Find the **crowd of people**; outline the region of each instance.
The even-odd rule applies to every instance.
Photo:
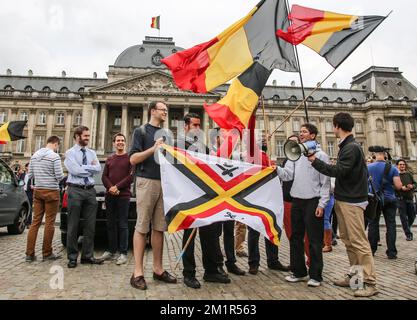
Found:
[[[353,136],[354,119],[347,113],[337,113],[333,119],[335,137],[340,138],[338,158],[332,161],[319,145],[314,153],[304,154],[296,161],[288,161],[275,168],[283,184],[284,208],[284,229],[290,245],[290,266],[280,263],[278,246],[265,239],[265,246],[268,268],[291,273],[284,278],[291,283],[306,281],[309,287],[319,287],[323,279],[323,253],[332,251],[332,246],[337,244],[337,225],[340,237],[345,246],[351,268],[342,279],[334,280],[334,286],[350,287],[354,268],[359,266],[363,273],[363,286],[354,289],[354,297],[368,297],[378,293],[376,272],[373,257],[380,241],[379,227],[380,215],[384,216],[386,227],[387,259],[397,259],[395,216],[398,208],[407,241],[413,241],[412,227],[415,217],[414,191],[417,186],[405,160],[399,159],[394,167],[389,160],[388,150],[381,147],[374,148],[374,157],[366,158],[362,149]],[[130,281],[132,287],[143,290],[147,289],[144,266],[144,255],[148,237],[150,233],[153,261],[153,279],[168,283],[176,283],[177,279],[163,267],[164,232],[168,231],[164,214],[160,167],[156,158],[157,150],[165,143],[170,143],[163,134],[163,124],[167,119],[168,107],[164,102],[150,102],[149,107],[149,123],[135,129],[129,151],[127,151],[126,138],[121,132],[113,136],[114,154],[107,159],[102,174],[102,180],[106,190],[106,205],[108,248],[100,258],[94,257],[94,240],[97,204],[94,177],[101,172],[101,166],[94,150],[88,148],[90,135],[88,127],[80,126],[74,132],[74,146],[65,153],[64,165],[68,173],[65,184],[68,197],[68,213],[67,250],[68,268],[76,268],[79,254],[78,237],[80,217],[84,217],[82,236],[81,264],[101,264],[108,259],[119,265],[127,263],[129,231],[127,224],[132,182],[136,184],[137,218],[133,239],[134,268]],[[58,150],[61,139],[54,136],[48,138],[46,145],[32,156],[24,177],[26,190],[33,195],[33,215],[27,239],[26,262],[35,261],[35,242],[44,215],[45,225],[42,253],[43,260],[55,260],[61,257],[52,252],[55,218],[59,208],[61,182],[64,177]],[[237,266],[236,256],[248,258],[249,273],[255,275],[260,267],[259,232],[243,224],[227,221],[198,228],[204,271],[203,279],[207,282],[230,283],[229,273],[244,277],[246,272]],[[218,149],[223,142],[221,134],[214,135],[208,148],[198,136],[202,122],[198,114],[190,113],[184,116],[184,132],[172,143],[186,149],[209,154]],[[183,231],[183,280],[186,286],[196,289],[202,287],[196,276],[195,237],[192,228]],[[382,209],[373,220],[365,218],[364,212],[367,207],[370,181],[385,195]],[[315,141],[319,132],[315,125],[307,123],[302,125],[299,134],[289,138],[301,143]],[[271,163],[263,149],[262,165]],[[247,232],[247,252],[244,247]]]

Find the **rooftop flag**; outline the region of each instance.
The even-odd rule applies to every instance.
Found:
[[[258,231],[275,244],[278,245],[283,223],[283,202],[281,185],[276,170],[270,167],[264,167],[239,161],[235,161],[184,150],[164,145],[164,154],[159,153],[165,215],[170,233],[185,229],[208,225],[220,221],[229,221],[234,220],[245,224]]]
[[[235,23],[211,40],[197,45],[184,51],[178,52],[162,60],[172,72],[174,80],[179,88],[183,90],[189,90],[199,93],[205,93],[234,78],[248,69],[255,61],[268,70],[277,68],[285,71],[294,72],[298,70],[292,45],[276,37],[275,31],[288,25],[286,8],[284,0],[263,0],[244,17]]]
[[[156,16],[158,17],[152,17],[151,29],[152,28],[154,28],[160,30],[160,16]]]
[[[386,18],[382,16],[362,16],[348,15],[313,9],[293,4],[288,19],[292,21],[292,25],[288,29],[282,28],[277,31],[278,36],[292,44],[297,45],[301,43],[315,51],[322,56],[336,69],[378,26]]]
[[[27,121],[11,121],[3,124],[0,128],[0,142],[4,143],[10,141],[14,141],[22,139],[23,139],[27,138],[23,136],[23,131]]]

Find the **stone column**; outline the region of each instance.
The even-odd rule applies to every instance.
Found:
[[[71,141],[72,139],[71,135],[72,121],[72,115],[73,117],[72,111],[68,111],[66,116],[65,123],[65,132],[64,141],[60,143],[63,143],[64,148],[63,150],[65,151],[69,149],[71,145]]]
[[[28,127],[28,137],[26,140],[26,148],[24,156],[27,157],[31,157],[32,155],[32,145],[34,142],[34,132],[35,122],[36,110],[29,110]]]
[[[103,103],[101,105],[100,121],[99,140],[99,144],[97,154],[102,155],[106,154],[105,153],[105,146],[107,134],[107,129],[108,113],[108,109],[107,104]]]
[[[126,146],[128,143],[128,126],[129,122],[128,113],[128,106],[127,104],[123,104],[122,107],[122,112],[121,129],[121,133],[125,135],[126,139]]]
[[[395,138],[394,125],[394,121],[392,120],[386,120],[386,129],[388,146],[393,152],[395,156]]]
[[[412,143],[410,131],[411,131],[411,127],[409,119],[404,121],[405,129],[405,135],[407,151],[407,154],[410,159],[415,160],[416,155],[415,154],[415,148],[413,147],[413,143]]]
[[[96,149],[97,147],[97,142],[98,130],[97,126],[98,118],[98,110],[99,104],[97,103],[93,103],[92,106],[92,115],[90,127],[91,137],[91,147],[92,149]]]
[[[148,123],[148,108],[145,104],[143,107],[143,113],[142,124],[144,124]]]
[[[321,135],[321,149],[326,152],[327,152],[327,140],[326,123],[326,119],[320,119],[320,127],[319,131]]]
[[[49,111],[47,114],[47,120],[46,129],[47,127],[46,139],[52,135],[52,131],[54,122],[54,115],[55,115],[53,111]]]

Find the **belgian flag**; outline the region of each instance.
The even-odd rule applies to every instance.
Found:
[[[361,16],[341,14],[332,12],[313,9],[293,4],[288,19],[292,21],[292,25],[285,31],[281,29],[277,31],[277,35],[281,38],[295,45],[302,44],[312,49],[322,56],[335,68],[336,68],[368,37],[386,17],[380,16]]]
[[[152,17],[151,28],[154,28],[160,30],[160,16],[156,16],[158,17]]]
[[[27,121],[9,121],[11,122],[7,122],[0,127],[0,143],[4,144],[6,142],[10,141],[14,141],[22,139],[23,139],[27,138],[23,136],[23,131]]]
[[[183,90],[190,90],[197,93],[204,93],[216,88],[246,71],[255,61],[268,70],[276,68],[286,71],[293,72],[298,71],[293,46],[276,36],[276,31],[289,25],[285,0],[263,0],[244,17],[209,41],[197,45],[187,50],[178,52],[161,61],[171,70],[176,85]]]
[[[220,128],[227,129],[236,129],[242,133],[244,129],[249,128],[250,119],[256,108],[259,98],[271,72],[260,64],[255,62],[243,73],[232,82],[225,97],[213,105],[209,105],[205,104],[204,107],[209,116],[215,121]]]

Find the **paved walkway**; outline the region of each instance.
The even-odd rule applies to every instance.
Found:
[[[150,250],[145,255],[148,290],[142,291],[131,288],[129,281],[133,267],[133,257],[130,251],[128,264],[121,267],[107,261],[103,266],[78,265],[76,269],[67,269],[65,258],[53,263],[37,262],[30,264],[24,262],[27,231],[21,235],[15,236],[7,235],[7,228],[0,228],[0,299],[162,299],[166,300],[213,299],[237,299],[310,300],[353,299],[352,290],[332,286],[332,279],[342,276],[348,267],[348,261],[343,244],[339,241],[333,252],[324,255],[324,282],[320,288],[308,288],[305,283],[289,284],[284,279],[287,273],[267,269],[263,240],[261,244],[262,259],[260,271],[256,276],[248,275],[241,277],[231,275],[232,283],[227,285],[205,283],[202,279],[201,254],[199,245],[196,246],[197,262],[197,278],[202,282],[202,288],[198,290],[187,288],[182,281],[181,263],[177,274],[179,281],[175,286],[152,281],[152,255]],[[388,260],[385,255],[385,244],[379,248],[375,258],[380,294],[371,299],[408,299],[417,300],[417,276],[414,272],[414,263],[417,256],[417,240],[406,242],[402,230],[398,228],[397,238],[398,260]],[[170,272],[180,251],[181,237],[176,234],[172,236],[166,236],[164,256],[164,266]],[[284,236],[280,251],[280,259],[284,264],[289,264],[289,248],[287,240]],[[60,243],[60,232],[57,226],[53,245],[55,252],[65,255],[65,250]],[[61,270],[64,276],[63,289],[51,289],[50,283],[57,285],[56,276]],[[247,270],[247,258],[238,258],[238,265]],[[103,246],[95,248],[98,257],[105,250]],[[42,236],[38,239],[37,256],[41,256],[40,245]],[[383,227],[380,234],[384,235]]]

